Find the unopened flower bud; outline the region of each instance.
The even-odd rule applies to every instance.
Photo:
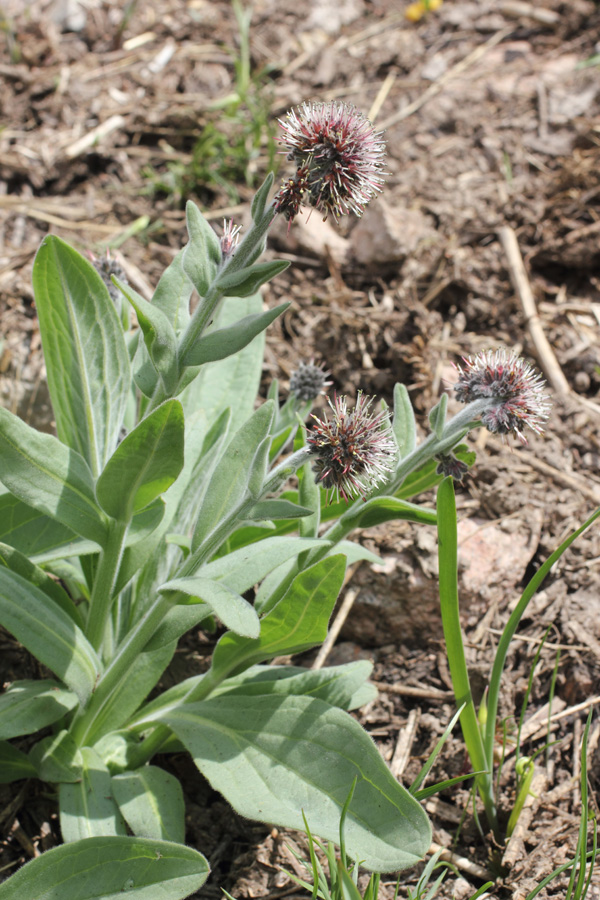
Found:
[[[332,412],[331,418],[320,419],[313,414],[315,424],[307,436],[307,444],[312,452],[317,481],[338,500],[342,498],[346,503],[358,497],[365,499],[376,486],[386,480],[393,467],[397,450],[387,412],[369,413],[374,398],[359,393],[355,407],[349,411],[346,397],[334,396],[334,402],[328,401]]]
[[[551,407],[550,400],[545,391],[545,382],[542,376],[526,361],[503,349],[495,351],[485,351],[463,360],[464,368],[457,366],[459,378],[454,388],[457,399],[465,404],[478,400],[489,400],[489,408],[480,415],[482,424],[491,432],[503,435],[513,432],[523,443],[527,442],[521,430],[526,426],[541,435]]]
[[[436,470],[436,474],[441,475],[445,477],[450,476],[457,482],[461,482],[468,471],[468,466],[451,453],[449,454],[440,454],[435,457],[438,463]]]
[[[309,402],[317,398],[319,394],[323,393],[325,388],[330,386],[332,382],[327,380],[328,372],[324,370],[322,366],[316,365],[312,359],[309,363],[301,362],[298,368],[291,375],[289,388],[291,393],[301,402]]]
[[[92,263],[106,285],[112,300],[116,303],[121,297],[121,293],[111,280],[113,275],[128,285],[128,281],[125,271],[118,261],[110,257],[110,253],[108,249],[105,257],[99,258],[90,253]]]
[[[382,189],[385,146],[381,136],[366,117],[352,105],[337,101],[323,103],[305,103],[300,107],[289,112],[284,120],[278,120],[284,132],[281,141],[289,159],[294,161],[297,167],[296,175],[283,184],[275,199],[275,209],[290,221],[294,219],[303,204],[313,207],[323,214],[325,220],[330,213],[337,221],[340,216],[352,212],[361,217],[368,202]]]

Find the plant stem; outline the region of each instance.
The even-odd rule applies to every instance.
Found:
[[[114,701],[115,692],[136,661],[139,655],[152,637],[167,613],[177,600],[178,595],[170,595],[158,594],[155,600],[117,648],[117,652],[100,679],[88,706],[79,717],[74,720],[71,731],[78,746],[83,746],[92,736],[96,739],[100,736],[95,723],[101,712],[105,712],[107,706]]]
[[[476,776],[476,783],[484,804],[489,825],[498,839],[499,829],[493,792],[492,771],[485,754],[483,741],[472,695],[466,661],[459,613],[457,564],[457,525],[454,489],[452,477],[446,477],[439,486],[437,495],[439,563],[439,583],[441,614],[450,672],[457,706],[465,705],[460,720],[463,734],[470,760],[474,770],[485,774]],[[493,727],[493,721],[488,716],[488,726]]]
[[[101,552],[92,590],[86,632],[88,639],[97,652],[100,648],[104,635],[107,620],[111,609],[116,578],[124,547],[124,542],[129,523],[112,520],[109,525],[108,534],[106,544]]]
[[[167,726],[160,724],[132,751],[129,761],[129,768],[134,769],[146,764],[161,748],[171,736],[172,732]],[[192,689],[180,700],[178,705],[201,701],[207,698],[223,679],[214,679],[210,669],[196,687]]]

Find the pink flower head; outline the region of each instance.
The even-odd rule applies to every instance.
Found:
[[[389,472],[393,471],[393,463],[397,452],[387,412],[373,414],[369,412],[373,399],[359,392],[355,407],[348,412],[347,398],[335,395],[333,403],[328,400],[333,414],[331,418],[320,419],[313,414],[315,424],[307,436],[307,442],[312,451],[317,482],[334,495],[338,501],[340,496],[346,503],[360,496],[365,499],[372,489],[385,480]]]
[[[275,208],[291,222],[297,214],[301,204],[305,203],[323,213],[325,220],[330,213],[336,219],[351,212],[361,216],[369,200],[382,189],[385,146],[381,136],[366,117],[353,106],[339,101],[327,102],[304,103],[301,107],[291,110],[284,119],[278,120],[284,132],[280,140],[288,154],[288,159],[296,161],[297,175],[284,184],[275,198]]]
[[[526,426],[541,435],[551,407],[550,401],[544,389],[545,382],[541,375],[526,361],[503,349],[493,351],[485,351],[463,360],[465,369],[458,365],[459,378],[454,388],[457,399],[464,404],[483,399],[490,401],[490,407],[481,416],[482,424],[491,432],[503,435],[514,433],[522,443],[528,443],[521,430]]]

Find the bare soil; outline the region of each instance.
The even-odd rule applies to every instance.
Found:
[[[265,291],[268,305],[290,298],[294,305],[269,332],[263,386],[277,376],[284,386],[299,361],[314,358],[325,362],[337,391],[354,395],[359,388],[390,402],[395,381],[407,384],[423,429],[427,411],[454,379],[452,362],[485,348],[514,347],[542,367],[553,391],[554,407],[546,434],[521,447],[478,434],[477,463],[459,493],[463,619],[475,691],[482,689],[502,627],[528,578],[550,552],[599,505],[600,347],[600,66],[585,64],[600,52],[600,8],[591,1],[450,0],[415,23],[406,19],[406,0],[255,0],[251,30],[252,72],[269,69],[261,92],[272,122],[302,100],[339,98],[354,104],[386,131],[389,175],[384,193],[361,220],[326,226],[317,218],[274,229],[269,252],[289,258],[293,265]],[[0,399],[37,427],[52,428],[31,285],[32,257],[48,231],[98,255],[110,244],[137,290],[147,295],[185,238],[183,200],[176,192],[150,190],[175,161],[188,163],[205,124],[215,122],[234,143],[233,125],[210,108],[236,89],[234,63],[240,33],[227,0],[153,0],[125,5],[115,0],[4,0],[0,41]],[[578,781],[581,732],[589,707],[600,702],[600,536],[592,527],[556,566],[532,602],[509,654],[500,707],[512,737],[536,653],[547,630],[525,716],[526,752],[537,755],[535,791],[508,847],[497,848],[477,831],[467,788],[448,790],[428,802],[436,844],[455,851],[458,874],[450,874],[438,896],[466,898],[489,876],[496,883],[486,896],[517,900],[574,853],[581,809]],[[361,566],[346,589],[356,591],[355,603],[328,662],[371,657],[381,695],[359,715],[399,778],[409,785],[455,710],[438,617],[434,536],[400,523],[367,532],[360,538],[382,555],[382,566]],[[237,898],[292,896],[299,891],[280,869],[297,867],[286,845],[304,839],[239,819],[181,756],[163,760],[182,778],[188,801],[188,842],[208,855],[214,873],[200,896],[219,896],[223,886]],[[59,841],[53,804],[37,785],[19,783],[0,792],[1,866],[14,867]],[[247,218],[251,187],[240,177],[237,202],[214,180],[197,185],[194,197],[212,220]],[[185,639],[168,677],[175,679],[202,668],[210,643],[194,633]],[[36,664],[7,636],[3,636],[2,681],[36,675]],[[437,782],[469,769],[458,733],[447,745],[432,774]],[[592,805],[597,810],[600,723],[595,717],[590,736],[589,775]],[[500,781],[502,809],[507,817],[514,801],[514,771],[509,753]],[[509,235],[515,236],[525,264],[525,281],[510,280]],[[248,178],[259,182],[268,165],[266,137],[248,165]],[[560,649],[549,750],[546,755],[549,686]],[[566,881],[557,879],[540,897],[564,897]],[[402,875],[401,898],[415,881],[415,872]],[[593,874],[591,897],[600,897],[600,873]],[[529,286],[538,314],[522,303]]]

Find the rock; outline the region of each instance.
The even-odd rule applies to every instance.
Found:
[[[358,224],[353,230],[350,237],[350,245],[353,261],[365,265],[401,262],[416,251],[419,246],[425,243],[433,243],[437,241],[437,234],[424,214],[416,209],[409,209],[399,206],[392,206],[380,198],[368,207]]]

